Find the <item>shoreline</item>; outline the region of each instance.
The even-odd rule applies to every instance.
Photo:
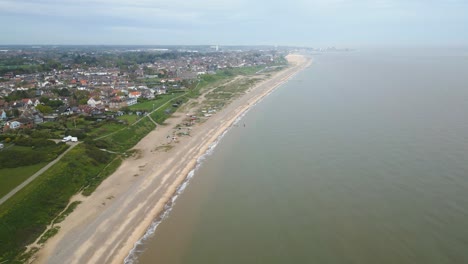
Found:
[[[187,168],[191,170],[185,175],[181,175],[175,190],[172,194],[166,201],[163,208],[152,222],[146,229],[145,233],[135,242],[133,247],[126,256],[123,262],[125,264],[130,264],[138,258],[138,254],[137,247],[143,244],[146,239],[146,236],[151,236],[156,231],[159,224],[166,219],[173,207],[178,196],[182,194],[185,188],[189,183],[198,167],[202,165],[202,161],[201,159],[212,154],[212,152],[220,141],[229,130],[236,124],[256,105],[273,92],[280,86],[287,82],[288,80],[308,66],[307,64],[306,66],[288,76],[282,81],[272,87],[259,97],[254,99],[254,103],[249,103],[237,114],[222,127],[213,137],[210,142],[206,142],[206,148],[204,152],[200,149],[200,155],[196,157],[196,163],[192,166],[187,166]]]
[[[141,157],[131,158],[124,161],[119,169],[105,180],[92,195],[86,198],[80,196],[74,197],[84,202],[62,222],[60,232],[49,240],[37,254],[34,263],[60,263],[67,259],[71,263],[122,263],[131,252],[153,224],[160,219],[164,221],[164,215],[168,209],[166,205],[176,197],[180,188],[187,180],[199,164],[199,159],[207,154],[229,129],[236,122],[249,110],[264,98],[295,75],[311,64],[310,59],[297,55],[288,55],[288,62],[293,65],[275,74],[250,88],[249,92],[234,100],[204,123],[194,127],[194,135],[190,138],[184,138],[169,153],[163,154],[153,150],[152,146],[159,144],[164,141],[165,135],[174,127],[172,121],[180,120],[185,116],[177,116],[183,113],[175,112],[174,117],[166,120],[172,124],[162,127],[158,127],[141,140],[134,148],[141,151]]]

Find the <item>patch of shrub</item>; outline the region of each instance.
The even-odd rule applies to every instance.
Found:
[[[92,159],[96,162],[101,164],[108,163],[110,160],[110,156],[108,152],[103,151],[99,149],[95,146],[90,144],[85,144],[85,146],[86,154]]]
[[[31,133],[31,137],[34,138],[41,138],[46,139],[50,137],[50,130],[48,129],[45,129],[41,130],[36,130]]]

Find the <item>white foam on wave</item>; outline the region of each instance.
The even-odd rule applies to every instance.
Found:
[[[162,222],[163,220],[167,218],[172,210],[177,199],[184,191],[189,184],[191,179],[194,177],[195,173],[200,167],[205,159],[213,153],[220,140],[225,136],[229,129],[227,129],[212,143],[211,143],[206,152],[198,158],[194,169],[191,170],[187,175],[184,181],[179,185],[174,194],[169,201],[165,204],[163,212],[154,220],[145,233],[134,245],[128,256],[125,258],[124,263],[127,264],[133,264],[137,263],[138,257],[138,253],[143,253],[143,248],[144,242],[153,236],[157,228]]]
[[[138,257],[138,253],[142,253],[144,248],[143,249],[144,242],[153,236],[157,228],[162,222],[163,220],[167,218],[172,210],[175,203],[177,199],[184,191],[189,184],[191,179],[194,177],[195,173],[200,167],[205,159],[213,153],[216,147],[229,130],[228,127],[214,142],[210,144],[210,145],[204,154],[197,158],[197,162],[194,169],[190,171],[185,179],[178,187],[176,191],[170,200],[166,203],[164,207],[164,211],[154,220],[143,236],[134,245],[128,256],[124,259],[124,264],[133,264],[137,263]],[[252,104],[239,115],[234,121],[231,125],[236,125],[252,108],[258,104],[269,95],[275,91],[280,86],[285,83],[283,82],[279,85],[278,85],[264,96]]]
[[[172,197],[164,206],[164,210],[151,224],[146,231],[146,233],[137,241],[128,255],[124,260],[124,264],[133,264],[137,262],[138,258],[138,253],[143,253],[143,248],[144,242],[153,236],[156,230],[163,220],[167,218],[172,210],[176,201],[180,194],[182,194],[189,184],[191,179],[194,177],[195,173],[200,167],[205,159],[212,154],[213,154],[214,150],[224,136],[226,135],[230,128],[228,128],[212,143],[211,143],[206,152],[197,159],[197,163],[195,166],[195,168],[190,171],[184,181],[181,183]],[[279,85],[269,92],[264,96],[251,105],[240,114],[234,121],[231,125],[236,125],[251,109],[262,101],[269,95],[275,91],[277,87],[282,86]]]
[[[169,201],[164,205],[164,210],[149,227],[143,237],[137,241],[127,257],[125,258],[124,263],[127,264],[132,264],[137,263],[138,258],[137,254],[143,252],[142,246],[146,240],[148,240],[155,232],[157,228],[163,220],[167,218],[172,210],[175,203],[180,194],[182,194],[194,176],[195,172],[201,165],[206,158],[208,156],[212,154],[215,148],[228,131],[228,128],[210,145],[206,152],[197,159],[197,163],[194,169],[190,171],[184,181],[180,184],[175,193]],[[287,77],[286,80],[284,80],[279,83],[271,90],[264,95],[242,112],[235,120],[231,125],[235,125],[255,106],[260,103],[263,99],[277,90],[277,88],[285,84],[289,80],[297,74],[297,72]]]

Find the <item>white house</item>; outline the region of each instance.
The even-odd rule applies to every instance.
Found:
[[[41,102],[37,99],[36,98],[33,102],[34,106],[35,107],[39,105],[40,103]]]
[[[135,98],[127,98],[126,102],[127,104],[127,106],[129,106],[133,105],[137,103],[137,99]]]
[[[73,142],[77,142],[78,140],[78,138],[77,137],[73,137],[70,135],[68,136],[63,138],[62,141],[62,142],[66,142],[70,141]]]
[[[8,121],[7,123],[6,121],[6,126],[10,129],[16,129],[20,128],[21,124],[20,122],[16,121]]]
[[[23,100],[22,98],[22,102],[26,105],[33,105],[34,104],[32,100],[28,98],[24,98]]]
[[[101,100],[97,100],[93,98],[90,98],[87,102],[88,105],[92,107],[96,107],[96,105],[102,104]]]

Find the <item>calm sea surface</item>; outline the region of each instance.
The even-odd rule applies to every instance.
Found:
[[[170,215],[158,228],[153,237],[146,242],[145,251],[139,255],[139,263],[189,264],[228,263],[393,263],[468,263],[468,52],[464,50],[407,51],[361,51],[339,54],[314,55],[314,64],[254,107],[240,122],[240,126],[231,129],[197,171],[189,186],[178,199]]]

